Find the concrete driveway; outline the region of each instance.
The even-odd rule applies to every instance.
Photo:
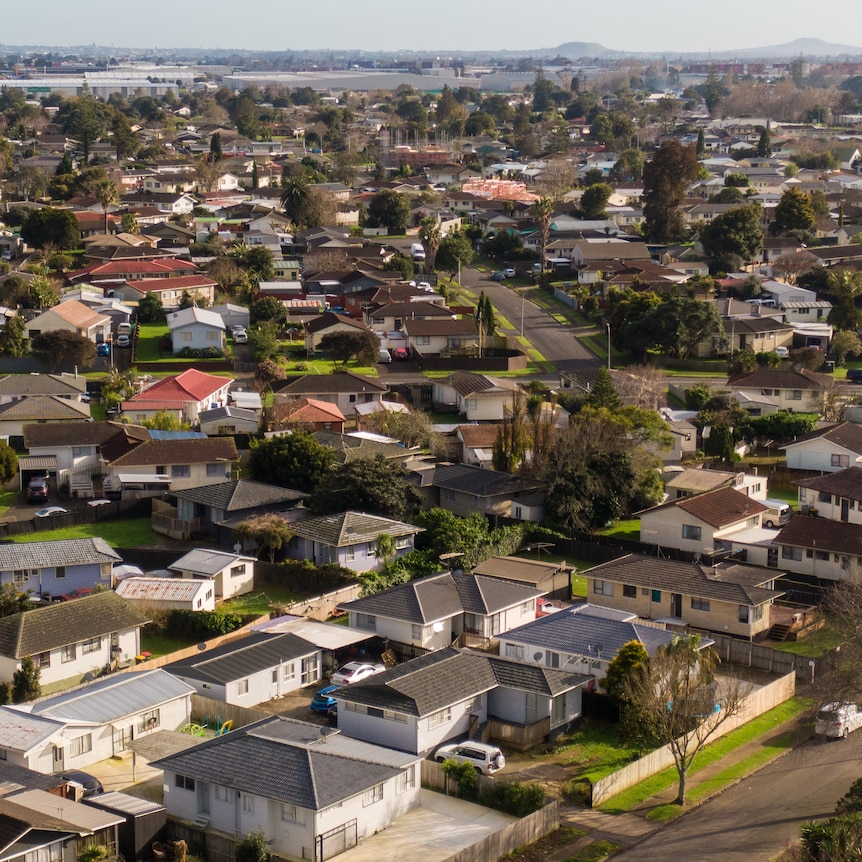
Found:
[[[439,793],[422,789],[420,793],[420,807],[400,817],[393,826],[364,840],[356,847],[338,856],[339,862],[403,862],[414,858],[423,862],[441,862],[461,850],[496,832],[517,819],[508,815]]]

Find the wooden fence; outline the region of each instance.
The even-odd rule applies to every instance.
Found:
[[[642,781],[673,765],[674,760],[669,746],[664,746],[631,763],[619,770],[594,783],[592,789],[592,805],[596,806]],[[738,714],[730,717],[719,727],[711,737],[712,742],[740,726],[789,699],[795,694],[796,673],[791,672],[771,683],[757,689],[748,696]]]

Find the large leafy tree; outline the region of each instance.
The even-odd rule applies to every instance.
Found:
[[[77,221],[71,211],[49,207],[45,207],[34,211],[29,214],[21,226],[20,233],[22,238],[27,244],[40,249],[49,246],[59,249],[72,249],[78,246],[80,241],[80,231]]]
[[[144,297],[140,300],[137,314],[139,321],[149,323],[161,321],[165,319],[165,313],[162,302],[158,295],[152,292],[147,292]]]
[[[372,331],[357,331],[334,332],[328,333],[321,338],[319,345],[321,350],[332,355],[335,360],[345,363],[352,358],[356,358],[361,363],[365,365],[374,365],[378,360],[380,349],[380,338]]]
[[[69,330],[50,330],[37,334],[31,341],[31,352],[51,366],[56,367],[65,362],[83,366],[90,365],[95,357],[95,344],[87,338]]]
[[[698,177],[699,167],[694,147],[683,147],[679,142],[671,140],[663,143],[643,169],[643,209],[647,237],[654,242],[665,243],[680,239],[683,235],[681,208],[688,186]]]
[[[840,330],[856,331],[862,324],[862,313],[857,305],[857,299],[862,293],[862,273],[840,269],[830,270],[827,276],[824,291],[832,300],[833,306],[829,313],[827,320],[829,324]]]
[[[371,227],[386,227],[391,234],[401,234],[405,232],[410,218],[411,206],[409,197],[390,189],[383,189],[374,194],[368,204],[368,222]]]
[[[589,219],[600,219],[606,216],[605,210],[609,199],[613,191],[612,187],[605,183],[597,183],[590,186],[584,191],[580,201],[580,205],[584,218]]]
[[[745,261],[750,260],[762,247],[764,236],[761,226],[762,210],[758,204],[748,204],[729,211],[718,216],[704,228],[701,234],[701,240],[704,250],[709,257],[717,259],[735,255]]]
[[[26,355],[29,350],[28,340],[26,334],[26,325],[22,316],[16,316],[7,320],[6,324],[0,332],[0,356],[18,357]]]
[[[328,448],[320,444],[307,432],[300,430],[265,440],[252,440],[249,463],[249,472],[255,480],[307,492],[313,491],[328,473],[334,461],[334,453]]]
[[[103,115],[101,107],[96,100],[85,82],[81,94],[73,102],[67,116],[66,131],[78,142],[78,149],[84,162],[89,161],[90,152],[93,144],[99,139],[103,129]]]
[[[407,479],[407,475],[400,464],[378,457],[357,459],[334,468],[326,474],[308,503],[310,509],[319,515],[340,512],[350,509],[399,520],[409,520],[416,514],[422,501],[422,495]]]
[[[808,194],[796,188],[789,188],[783,193],[775,210],[774,219],[776,227],[783,232],[794,230],[806,231],[814,224],[815,214],[811,198]]]
[[[453,278],[459,270],[468,266],[473,261],[474,251],[469,239],[461,234],[451,234],[442,239],[436,257],[435,264],[438,269],[449,273]]]
[[[241,541],[251,541],[257,546],[258,551],[265,548],[269,554],[270,562],[274,563],[278,553],[284,546],[290,542],[294,535],[287,522],[276,513],[267,513],[240,522],[234,529],[234,535]]]

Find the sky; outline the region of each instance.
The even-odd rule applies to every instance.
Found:
[[[524,51],[552,47],[570,41],[597,42],[610,49],[634,52],[714,52],[781,44],[808,36],[830,42],[862,44],[862,6],[844,5],[838,26],[835,16],[813,15],[810,2],[786,0],[778,7],[760,1],[729,14],[714,4],[659,0],[619,0],[600,2],[580,0],[497,0],[488,4],[469,0],[437,0],[423,4],[401,0],[330,0],[316,3],[300,0],[269,4],[239,3],[233,0],[155,0],[135,4],[110,0],[4,0],[0,43],[7,45],[103,45],[146,49],[179,47],[265,50],[340,49],[440,51],[501,50]]]

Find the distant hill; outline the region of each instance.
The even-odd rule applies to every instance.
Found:
[[[806,58],[821,57],[832,57],[844,55],[857,56],[862,55],[862,48],[858,47],[827,42],[817,38],[802,38],[780,45],[724,51],[713,51],[712,55],[716,57],[741,58],[749,58],[756,59],[763,58],[776,59],[797,57],[801,55]]]
[[[608,49],[598,43],[586,42],[569,42],[560,45],[554,49],[549,49],[549,53],[555,53],[560,56],[569,58],[594,57],[598,57],[610,53]]]

